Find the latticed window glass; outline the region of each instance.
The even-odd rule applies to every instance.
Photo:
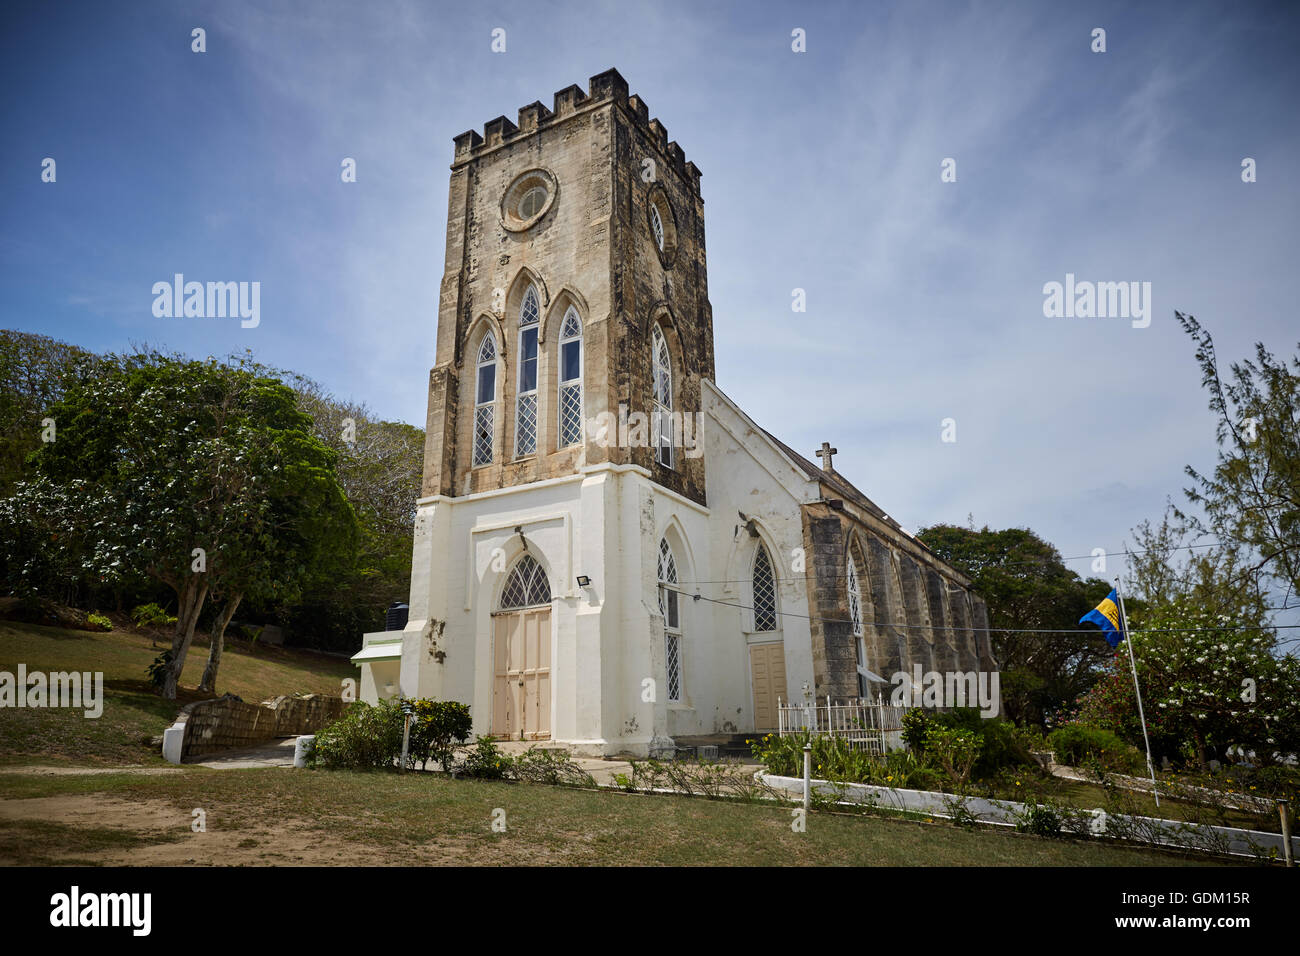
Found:
[[[665,632],[667,685],[668,701],[679,702],[681,698],[681,688],[680,635],[672,632]]]
[[[576,311],[571,305],[565,314],[560,333],[559,352],[559,447],[566,447],[580,443],[582,437],[582,324]]]
[[[857,573],[857,552],[854,544],[847,561],[846,574],[850,612],[853,628],[859,697],[867,700],[870,696],[870,686],[867,656],[866,641],[862,619],[862,606],[861,595]]]
[[[658,248],[662,251],[664,247],[664,229],[660,213],[658,207],[652,202],[650,206],[650,218],[655,242]]]
[[[661,539],[658,562],[659,594],[660,608],[665,620],[665,641],[668,700],[676,702],[681,700],[681,634],[677,586],[678,578],[674,557],[666,539]]]
[[[752,578],[754,624],[754,631],[776,631],[776,592],[774,574],[769,555],[765,546],[760,543],[756,549],[753,565]]]
[[[849,609],[854,636],[863,636],[863,629],[861,613],[861,601],[858,580],[854,562],[851,555],[847,560],[846,575]]]
[[[473,454],[472,459],[475,466],[491,463],[493,459],[495,382],[496,376],[496,343],[494,337],[490,331],[484,336],[479,349],[476,366],[475,406],[474,415]]]
[[[537,428],[538,332],[539,306],[535,287],[529,286],[521,304],[520,321],[519,379],[518,383],[516,425],[516,457],[536,453],[537,439]]]
[[[521,306],[519,323],[521,327],[538,323],[540,315],[540,305],[538,295],[535,287],[530,285],[526,291]]]
[[[666,341],[659,327],[654,326],[652,341],[653,408],[652,421],[653,440],[656,450],[656,461],[668,467],[673,467],[672,388],[671,361]]]
[[[551,597],[549,582],[544,571],[538,562],[529,554],[525,554],[513,567],[504,586],[500,601],[500,610],[508,610],[545,605],[550,603]]]

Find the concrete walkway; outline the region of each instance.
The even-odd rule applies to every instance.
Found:
[[[215,754],[206,755],[199,759],[185,761],[186,766],[196,765],[217,769],[242,769],[272,767],[292,767],[297,736],[277,739],[256,747],[222,752]]]

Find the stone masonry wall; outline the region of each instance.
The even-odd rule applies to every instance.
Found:
[[[280,696],[260,704],[247,703],[230,696],[192,703],[182,710],[181,717],[185,722],[185,730],[182,759],[250,746],[279,737],[312,733],[343,716],[345,704],[341,698],[322,695]]]
[[[657,482],[701,504],[705,503],[704,458],[678,450],[671,468],[658,463],[646,429],[623,427],[606,442],[588,440],[560,448],[558,429],[559,328],[567,307],[574,306],[582,322],[583,419],[653,412],[651,356],[652,328],[660,327],[673,360],[673,411],[694,415],[701,410],[700,381],[714,376],[712,316],[708,301],[700,173],[615,70],[592,76],[588,93],[573,85],[555,94],[553,110],[535,102],[520,109],[518,125],[503,116],[456,138],[449,196],[447,244],[439,302],[436,363],[430,376],[423,495],[460,496],[573,474],[584,466],[609,462],[645,466]],[[537,290],[540,308],[535,453],[516,455],[519,309],[529,285]],[[479,345],[490,332],[498,344],[492,462],[473,465],[475,385]],[[537,170],[554,179],[553,202],[533,225],[519,229],[505,221],[504,198],[521,175]],[[649,219],[651,204],[663,210],[664,250],[658,250]]]
[[[896,543],[883,540],[828,501],[804,506],[804,545],[808,558],[808,581],[815,692],[818,698],[850,699],[857,696],[857,651],[849,617],[845,565],[853,559],[858,580],[868,668],[887,680],[897,671],[911,672],[918,663],[924,671],[991,671],[999,668],[989,646],[987,608],[982,598],[970,591],[967,582],[931,558],[923,564],[926,554],[917,546],[911,555]]]

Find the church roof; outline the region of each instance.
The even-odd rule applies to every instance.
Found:
[[[767,439],[777,451],[785,457],[791,465],[804,473],[806,477],[854,504],[906,538],[914,546],[949,568],[953,574],[964,579],[964,575],[943,561],[923,542],[891,517],[878,505],[838,472],[819,467],[758,424],[713,382],[706,380],[711,388],[727,405]]]
[[[810,478],[828,486],[844,497],[854,502],[895,529],[903,530],[901,526],[848,480],[833,470],[829,471],[819,467],[798,453],[759,425],[765,435],[773,442]]]

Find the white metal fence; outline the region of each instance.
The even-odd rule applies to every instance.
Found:
[[[778,698],[778,734],[783,736],[805,732],[830,736],[842,739],[852,748],[880,754],[903,747],[901,732],[904,707],[860,699],[834,704],[829,696],[824,702],[784,703]]]

